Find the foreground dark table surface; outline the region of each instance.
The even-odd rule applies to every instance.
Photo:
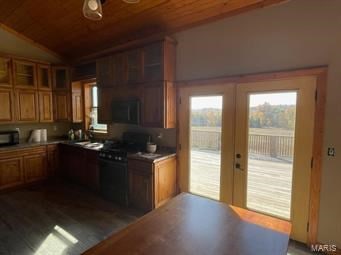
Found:
[[[285,255],[287,251],[289,236],[291,229],[291,224],[287,222],[243,209],[231,206],[208,199],[186,193],[182,193],[160,208],[153,211],[121,231],[117,233],[85,252],[85,254],[129,254],[164,255],[185,254],[198,255],[205,254],[258,255]]]

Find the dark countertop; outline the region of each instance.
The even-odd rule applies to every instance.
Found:
[[[128,160],[131,159],[139,160],[154,163],[165,160],[169,158],[177,156],[175,155],[177,154],[173,151],[169,150],[160,150],[154,153],[148,153],[142,152],[144,153],[138,152],[140,153],[134,153],[128,154]]]
[[[52,144],[57,144],[63,142],[65,142],[65,138],[64,141],[61,137],[61,139],[51,139],[45,142],[20,142],[20,143],[15,145],[1,146],[0,148],[0,152],[3,151],[15,150],[28,148],[40,146],[44,146]]]

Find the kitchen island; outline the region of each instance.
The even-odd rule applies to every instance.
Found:
[[[151,212],[118,233],[111,236],[97,245],[85,252],[86,255],[95,254],[145,254],[154,255],[193,254],[197,255],[206,254],[219,255],[223,254],[240,255],[286,255],[291,227],[289,222],[277,219],[208,199],[186,193],[182,193],[163,206]]]

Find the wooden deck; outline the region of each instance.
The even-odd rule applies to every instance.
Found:
[[[288,219],[290,218],[291,185],[292,175],[291,164],[282,162],[278,162],[250,159],[249,161],[248,178],[247,207],[250,209],[262,212],[283,218]],[[190,190],[192,193],[219,200],[220,174],[220,155],[216,152],[193,150],[192,149],[191,156]]]

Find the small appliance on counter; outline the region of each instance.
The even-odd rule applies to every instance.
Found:
[[[16,131],[0,131],[0,146],[4,146],[13,145],[19,144],[19,131],[15,130]]]
[[[45,129],[35,129],[34,131],[33,129],[28,140],[29,143],[46,142],[47,140],[47,130]]]

